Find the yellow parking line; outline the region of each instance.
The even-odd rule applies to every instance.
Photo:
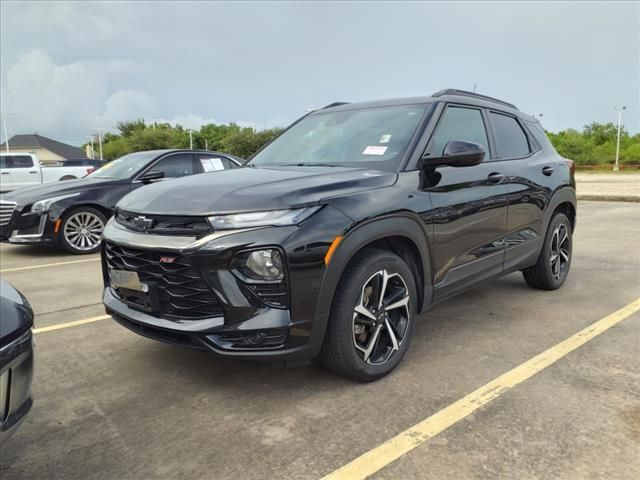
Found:
[[[82,325],[111,318],[110,315],[103,315],[99,316],[93,317],[88,318],[64,323],[56,324],[49,326],[38,328],[33,329],[33,333],[36,334],[48,332]]]
[[[636,312],[640,310],[640,298],[621,309],[597,321],[593,324],[486,384],[468,395],[378,446],[324,477],[324,480],[346,480],[365,479],[448,428],[517,385],[523,382]]]
[[[0,273],[6,273],[18,271],[28,270],[42,268],[64,265],[88,262],[92,262],[99,261],[101,258],[92,258],[90,259],[85,259],[69,261],[64,262],[60,262],[45,264],[34,265],[22,267],[10,268],[4,269],[0,269]]]

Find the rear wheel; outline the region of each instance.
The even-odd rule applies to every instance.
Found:
[[[571,224],[567,216],[562,213],[556,213],[552,219],[549,225],[542,250],[536,264],[522,271],[526,283],[534,288],[546,290],[554,290],[559,288],[565,281],[568,275],[571,263],[572,253],[572,235]]]
[[[390,373],[401,360],[409,347],[414,329],[417,298],[415,283],[411,270],[399,256],[383,250],[367,249],[359,253],[349,264],[338,286],[333,302],[330,319],[320,357],[323,364],[337,374],[359,381],[373,381]]]
[[[88,254],[97,252],[100,247],[103,232],[106,222],[106,217],[99,211],[90,207],[80,207],[68,213],[64,216],[60,226],[59,235],[61,245],[67,251],[74,254]]]

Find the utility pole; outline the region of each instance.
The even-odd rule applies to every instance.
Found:
[[[616,153],[615,162],[613,169],[613,171],[619,171],[619,152],[620,144],[621,128],[621,124],[622,114],[625,109],[626,111],[626,106],[622,106],[621,108],[615,107],[614,109],[618,114],[617,137]]]
[[[188,130],[189,134],[190,144],[190,149],[193,150],[193,139],[192,135],[193,131],[190,129]]]
[[[476,93],[477,84],[474,84],[473,89],[473,93]]]
[[[4,134],[5,132],[5,148],[7,153],[11,152],[10,151],[9,140],[9,136],[7,128],[6,117],[12,115],[12,113],[10,112],[4,112],[2,115]]]
[[[103,156],[102,139],[102,130],[104,130],[104,128],[93,128],[98,132],[99,148],[100,160],[103,160]]]
[[[205,150],[208,150],[208,139],[205,138]]]

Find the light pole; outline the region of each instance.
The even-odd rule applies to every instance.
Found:
[[[193,139],[192,135],[193,131],[190,129],[188,130],[190,142],[190,149],[193,150]]]
[[[622,106],[621,108],[615,107],[614,109],[618,114],[617,137],[616,153],[615,162],[613,169],[613,171],[619,171],[619,150],[620,146],[621,126],[621,120],[623,111],[626,110],[626,106]]]
[[[93,134],[88,137],[90,139],[91,149],[91,158],[94,159],[95,157],[94,140]]]
[[[100,160],[103,160],[102,138],[102,133],[101,133],[104,128],[93,128],[98,132],[99,148]]]
[[[4,134],[5,132],[5,148],[7,153],[11,152],[10,151],[9,142],[9,136],[7,128],[6,119],[7,116],[13,115],[13,113],[9,112],[4,112],[2,115]]]

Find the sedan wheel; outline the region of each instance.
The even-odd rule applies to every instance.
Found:
[[[61,242],[64,248],[73,253],[80,254],[96,252],[100,247],[102,236],[106,221],[105,217],[99,212],[93,209],[84,209],[72,213],[63,221]]]

